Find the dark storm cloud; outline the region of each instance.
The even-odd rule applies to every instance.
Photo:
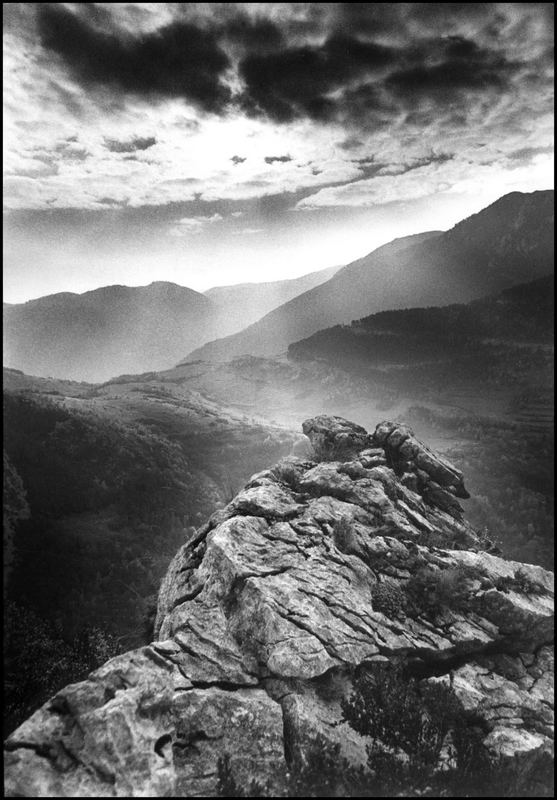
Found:
[[[405,17],[408,13],[407,6],[412,4],[394,3],[338,3],[330,23],[335,29],[356,35],[367,34],[378,36],[385,35],[389,36],[405,28]]]
[[[341,89],[353,79],[372,74],[396,62],[397,52],[391,47],[372,42],[363,42],[342,34],[334,34],[321,45],[287,48],[277,52],[264,55],[252,54],[243,59],[240,64],[240,73],[246,88],[243,100],[244,107],[253,114],[264,114],[279,122],[289,121],[302,116],[323,120],[333,118],[338,102],[327,96],[330,92]]]
[[[467,91],[472,93],[492,88],[502,90],[508,87],[510,79],[520,65],[509,60],[505,56],[481,47],[475,43],[462,37],[450,37],[439,46],[438,42],[432,42],[431,51],[440,50],[437,63],[431,64],[424,59],[423,63],[417,63],[407,68],[392,73],[386,81],[386,86],[410,105],[420,96],[427,96],[434,99],[447,95],[454,99],[454,92]]]
[[[152,32],[136,26],[135,33],[119,28],[111,4],[90,4],[57,5],[36,3],[40,38],[44,47],[59,55],[85,90],[103,87],[106,98],[129,93],[150,98],[182,97],[206,111],[224,114],[233,108],[280,123],[306,118],[319,122],[339,121],[355,132],[386,129],[402,112],[409,123],[427,107],[430,115],[460,102],[463,110],[459,124],[466,125],[467,112],[481,96],[505,92],[518,74],[523,82],[544,82],[539,66],[550,62],[549,48],[516,62],[513,44],[546,36],[531,20],[551,17],[551,4],[443,3],[365,3],[311,4],[283,4],[280,13],[233,4],[168,4],[174,21]],[[233,91],[226,82],[229,70],[237,70],[241,84]]]
[[[354,36],[335,34],[320,45],[289,48],[274,53],[249,55],[240,63],[240,73],[245,83],[244,108],[253,115],[262,114],[280,123],[304,116],[316,120],[340,120],[366,123],[366,127],[378,129],[389,124],[398,111],[415,107],[420,98],[425,97],[439,105],[453,98],[452,92],[478,95],[489,90],[505,91],[521,65],[497,50],[490,49],[462,36],[429,37],[418,43],[405,46],[388,46],[377,42],[360,40]]]
[[[253,18],[241,13],[237,13],[220,27],[219,34],[229,41],[237,45],[245,52],[266,52],[280,49],[285,43],[284,34],[276,24],[269,19],[259,18]]]
[[[285,47],[269,52],[246,52],[238,67],[245,87],[242,103],[245,110],[253,116],[265,116],[276,122],[288,122],[298,118],[308,118],[318,122],[339,121],[353,128],[369,131],[385,129],[402,113],[415,114],[423,102],[427,104],[429,116],[422,124],[432,123],[432,115],[460,104],[463,113],[451,120],[458,126],[467,124],[469,114],[483,97],[501,95],[519,82],[547,80],[541,68],[551,63],[550,44],[540,53],[539,42],[552,36],[537,25],[541,16],[551,16],[550,4],[390,4],[347,3],[343,4],[314,4],[315,14],[306,20],[307,40],[301,42],[295,21],[284,22]],[[529,41],[532,45],[529,53],[523,48],[520,60],[514,51]]]
[[[111,139],[105,139],[105,146],[109,151],[117,153],[133,153],[137,151],[144,151],[156,144],[156,137],[136,137],[128,141],[122,141]]]
[[[230,91],[220,80],[229,65],[229,59],[219,45],[214,33],[183,21],[173,22],[151,33],[124,36],[102,29],[60,5],[38,4],[38,25],[42,46],[56,53],[62,58],[80,83],[86,88],[107,87],[117,92],[156,97],[184,97],[206,111],[220,111],[229,99]]]

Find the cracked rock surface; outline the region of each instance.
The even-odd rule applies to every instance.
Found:
[[[228,752],[235,779],[243,786],[253,779],[280,790],[281,774],[319,732],[342,746],[344,754],[356,763],[365,759],[365,742],[341,720],[341,699],[349,692],[356,667],[380,668],[387,660],[417,665],[424,680],[450,682],[463,708],[474,711],[485,721],[485,745],[495,756],[520,762],[524,781],[552,751],[552,701],[553,575],[540,567],[507,561],[481,548],[476,533],[466,521],[459,499],[468,498],[461,472],[417,440],[407,426],[383,421],[372,434],[342,418],[319,416],[302,425],[321,461],[290,457],[254,477],[227,507],[218,511],[177,553],[160,588],[155,641],[149,646],[114,658],[82,682],[64,688],[6,740],[6,793],[10,796],[205,796],[216,793],[218,757]],[[465,574],[464,601],[423,604],[408,592],[414,575],[424,573],[443,578]],[[385,587],[390,587],[391,603],[385,603]]]

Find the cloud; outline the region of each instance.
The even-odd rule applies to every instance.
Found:
[[[515,161],[519,161],[524,164],[530,163],[533,158],[539,155],[550,155],[553,151],[553,147],[551,146],[528,146],[519,148],[509,153],[508,158]]]
[[[55,155],[67,162],[81,162],[87,160],[90,154],[87,149],[82,147],[77,142],[77,138],[71,137],[57,144],[53,148],[51,154],[45,154],[49,159],[55,158]]]
[[[345,141],[357,141],[357,130],[371,130],[390,125],[405,111],[415,111],[424,100],[429,102],[429,117],[441,108],[452,108],[458,100],[463,110],[463,124],[466,124],[468,106],[474,105],[476,99],[506,92],[517,74],[524,73],[528,62],[513,58],[499,45],[478,43],[463,35],[419,37],[405,44],[393,38],[391,45],[369,39],[364,41],[358,34],[334,33],[320,43],[289,47],[273,52],[249,54],[239,62],[239,72],[244,86],[240,104],[248,114],[265,116],[277,122],[287,123],[304,117],[322,123],[337,121],[351,125],[355,132]]]
[[[281,163],[285,163],[289,162],[293,160],[290,155],[283,155],[281,156],[266,156],[264,159],[265,163],[270,164],[277,162]]]
[[[358,149],[363,146],[364,142],[356,136],[350,136],[338,143],[338,147],[343,150],[349,151]]]
[[[238,46],[241,52],[249,51],[263,53],[280,49],[284,44],[284,35],[279,26],[269,19],[262,17],[254,18],[236,9],[230,18],[220,26],[220,35],[230,42]]]
[[[466,158],[432,158],[428,163],[402,170],[395,174],[391,172],[336,187],[326,187],[298,201],[297,208],[302,210],[329,207],[370,207],[395,203],[408,203],[412,201],[441,194],[463,194],[473,192],[479,198],[483,195],[495,198],[511,191],[532,191],[548,185],[552,159],[539,153],[527,166],[512,163],[512,158],[482,163],[478,157],[473,164]]]
[[[386,176],[401,175],[413,170],[418,169],[431,164],[443,164],[451,160],[455,157],[453,153],[447,153],[433,154],[420,157],[404,162],[385,165],[378,168],[377,173],[380,176]],[[359,159],[357,163],[368,163],[367,159]],[[369,163],[375,163],[373,157]]]
[[[61,57],[77,81],[85,88],[101,87],[111,92],[151,97],[182,97],[205,111],[220,111],[230,99],[230,89],[221,81],[230,59],[221,48],[213,32],[183,21],[174,21],[152,32],[125,36],[92,23],[88,17],[72,12],[61,4],[38,4],[38,30],[43,47]]]
[[[392,91],[396,97],[402,98],[408,106],[414,106],[420,97],[427,97],[439,102],[454,102],[456,93],[465,92],[470,93],[487,91],[491,89],[503,90],[508,87],[511,77],[519,68],[519,64],[508,60],[505,56],[497,52],[482,48],[475,43],[462,37],[451,37],[446,42],[438,43],[431,49],[438,51],[434,63],[422,62],[394,72],[386,80],[386,87]]]
[[[308,45],[293,47],[267,54],[249,54],[240,62],[239,71],[245,87],[242,102],[244,109],[252,114],[263,114],[278,122],[287,122],[301,116],[323,121],[334,119],[338,104],[329,94],[345,86],[355,79],[372,75],[396,61],[396,51],[391,47],[373,42],[365,42],[340,34],[335,34],[320,45]]]
[[[121,141],[114,139],[105,139],[105,147],[111,152],[118,153],[133,153],[137,151],[143,151],[155,145],[157,141],[155,137],[136,137],[126,141]]]
[[[169,231],[170,235],[177,238],[182,238],[201,234],[207,226],[222,221],[223,217],[218,213],[214,213],[213,215],[209,216],[186,217],[176,221]]]
[[[183,203],[253,200],[282,195],[295,204],[294,193],[317,197],[316,203],[373,204],[387,193],[364,181],[413,173],[435,163],[451,182],[453,158],[463,163],[475,151],[488,163],[525,164],[552,146],[551,36],[545,6],[519,4],[72,4],[42,4],[9,12],[5,59],[5,171],[13,177],[30,178],[31,184],[10,184],[5,195],[7,207],[99,209],[107,197],[126,207],[159,206]]]
[[[121,206],[121,204],[117,199],[110,197],[103,197],[98,200],[98,204],[111,207],[117,207]]]

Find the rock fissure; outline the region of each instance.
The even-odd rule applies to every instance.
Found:
[[[174,610],[174,609],[183,604],[195,599],[203,590],[205,586],[201,585],[192,590],[181,595],[177,597],[170,611]]]
[[[21,749],[27,749],[32,751],[42,758],[51,759],[55,758],[55,755],[48,746],[25,741],[10,737],[10,739],[4,743],[4,749],[8,752],[12,752]]]
[[[296,612],[287,611],[286,613],[281,614],[285,620],[301,630],[309,634],[319,641],[328,654],[333,658],[337,659],[338,657],[328,641],[314,630],[308,624],[301,621],[297,616]]]
[[[187,691],[191,691],[193,689],[205,689],[218,688],[224,691],[236,691],[240,689],[247,691],[257,690],[263,688],[261,683],[247,685],[244,683],[220,680],[207,681],[193,680],[192,683],[193,684],[192,689],[188,689]]]

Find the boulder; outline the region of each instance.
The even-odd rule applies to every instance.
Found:
[[[439,486],[449,490],[457,497],[467,499],[469,495],[464,486],[462,473],[453,465],[430,449],[416,438],[412,429],[403,424],[390,422],[382,422],[377,426],[373,436],[374,441],[383,447],[390,463],[399,468],[400,473],[407,471],[417,473],[421,471],[426,483],[431,480]]]
[[[314,452],[320,460],[349,460],[350,456],[372,446],[374,440],[363,427],[336,416],[321,415],[305,421],[302,426],[303,431],[311,443]]]

